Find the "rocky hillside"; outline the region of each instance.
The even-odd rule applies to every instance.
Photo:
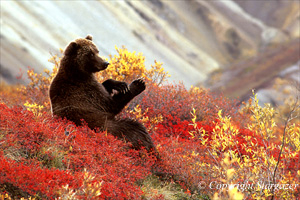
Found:
[[[255,89],[263,103],[271,102],[275,105],[281,104],[284,96],[283,91],[290,93],[296,91],[292,87],[300,85],[300,44],[300,39],[296,39],[284,45],[275,45],[267,49],[263,52],[256,56],[234,64],[225,69],[221,69],[212,73],[206,83],[206,87],[210,88],[214,91],[222,92],[226,96],[235,98],[239,97],[241,101],[246,101],[252,93],[252,89]]]
[[[161,0],[145,1],[128,1],[1,1],[1,32],[0,36],[1,44],[1,79],[9,83],[26,83],[26,79],[22,80],[15,79],[29,67],[33,68],[39,73],[45,68],[51,68],[52,64],[47,61],[54,54],[59,54],[59,49],[65,47],[68,43],[76,38],[92,34],[103,56],[108,57],[109,54],[115,54],[115,47],[126,46],[130,51],[143,52],[146,58],[146,63],[149,67],[156,60],[164,63],[164,67],[171,75],[171,80],[183,81],[186,86],[202,83],[209,79],[211,73],[217,70],[232,72],[230,66],[263,54],[264,51],[275,45],[287,44],[300,36],[299,27],[300,6],[298,1],[287,1],[283,0],[273,1],[199,1],[195,0],[187,1],[165,1]]]

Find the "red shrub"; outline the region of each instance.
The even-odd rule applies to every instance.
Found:
[[[147,115],[150,117],[156,116],[162,113],[165,123],[169,123],[176,124],[180,121],[188,120],[189,122],[191,119],[191,111],[194,107],[197,111],[198,120],[210,123],[216,119],[218,112],[221,108],[226,115],[235,116],[239,116],[237,111],[236,102],[228,99],[220,95],[219,96],[215,95],[204,89],[194,88],[187,90],[182,83],[178,84],[168,84],[161,86],[153,85],[149,85],[144,93],[142,93],[128,109],[132,109],[136,104],[140,104],[143,110],[148,109]]]
[[[0,155],[0,185],[2,184],[9,183],[31,195],[37,195],[41,197],[46,197],[50,199],[54,199],[57,194],[56,192],[63,186],[67,184],[71,187],[75,189],[79,187],[82,183],[82,179],[83,177],[82,173],[78,173],[72,174],[68,171],[56,169],[52,168],[53,169],[42,168],[38,165],[26,162],[17,162],[6,158],[2,155]]]
[[[81,187],[82,173],[84,169],[95,176],[95,181],[103,181],[101,189],[101,197],[114,199],[118,197],[123,197],[129,199],[140,197],[142,193],[141,189],[134,183],[148,175],[153,161],[149,158],[141,160],[137,151],[129,150],[126,144],[110,135],[105,133],[98,133],[91,130],[85,126],[80,127],[76,127],[70,122],[54,119],[48,114],[45,113],[37,119],[32,112],[24,110],[20,107],[9,108],[4,104],[0,104],[0,113],[1,135],[4,135],[0,139],[2,156],[0,165],[2,169],[0,184],[10,183],[31,195],[40,194],[52,198],[56,196],[58,189],[67,184],[74,189]],[[51,180],[54,181],[46,187],[46,185]],[[16,161],[13,161],[5,157],[10,157]],[[62,169],[52,169],[53,167]],[[16,173],[12,173],[15,169]]]

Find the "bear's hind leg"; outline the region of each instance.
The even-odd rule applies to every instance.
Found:
[[[118,120],[108,120],[106,123],[104,130],[121,139],[124,139],[129,142],[133,145],[133,148],[138,150],[144,147],[148,152],[152,152],[150,151],[156,152],[156,149],[153,143],[151,138],[146,129],[143,125],[136,121],[131,119],[122,119]]]

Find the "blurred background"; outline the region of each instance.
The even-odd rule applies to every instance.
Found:
[[[215,1],[193,0],[170,1],[164,0],[140,1],[123,1],[119,0],[111,1],[33,1],[11,1],[5,0],[1,2],[1,31],[0,36],[1,44],[0,75],[1,81],[10,84],[27,84],[26,72],[29,67],[40,73],[46,68],[51,69],[54,65],[48,61],[54,54],[61,55],[59,48],[64,49],[69,42],[77,38],[91,34],[102,55],[107,58],[117,53],[115,48],[124,46],[130,51],[142,52],[146,59],[146,65],[150,67],[156,60],[163,63],[163,67],[171,76],[168,81],[182,81],[188,90],[191,85],[204,87],[216,92],[220,92],[231,98],[238,98],[242,101],[247,100],[252,93],[252,89],[256,90],[261,103],[269,102],[275,105],[279,105],[289,96],[299,93],[300,75],[300,5],[298,0],[223,0]]]

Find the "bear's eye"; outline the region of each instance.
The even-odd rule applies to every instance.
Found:
[[[90,53],[90,56],[93,57],[94,57],[94,53]]]

